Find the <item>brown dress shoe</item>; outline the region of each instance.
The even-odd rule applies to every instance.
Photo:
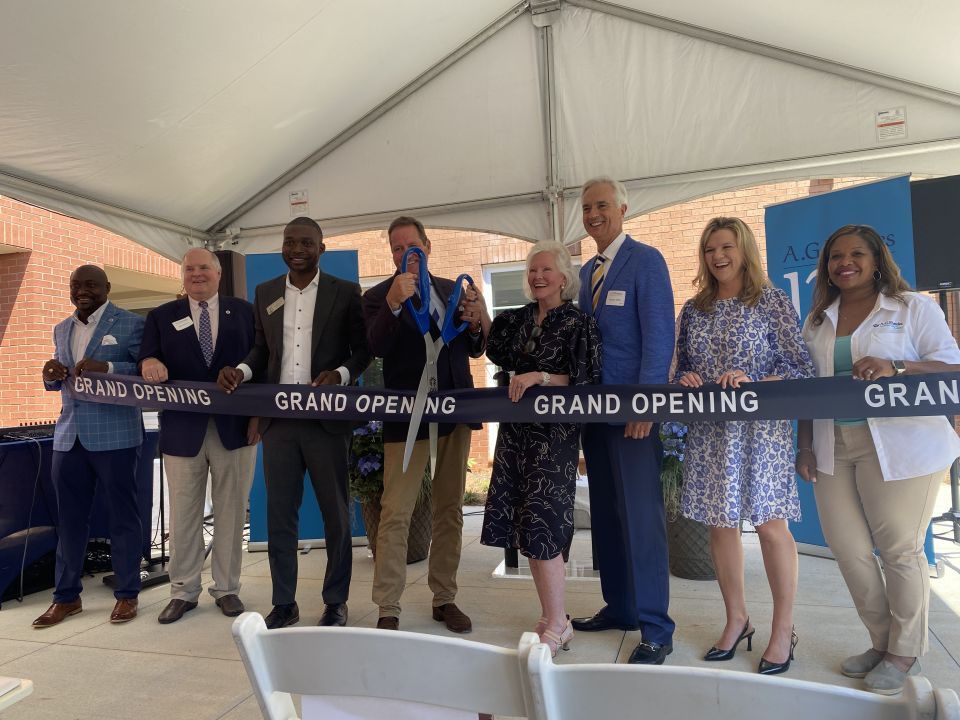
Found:
[[[181,619],[184,614],[198,606],[198,602],[194,601],[187,601],[180,599],[171,599],[158,616],[158,622],[161,624],[169,624]],[[114,622],[112,616],[110,621]]]
[[[32,624],[34,628],[39,629],[50,627],[58,624],[68,617],[80,613],[82,609],[81,601],[78,597],[75,601],[67,603],[62,603],[54,602],[50,606],[44,613],[34,620]]]
[[[114,608],[110,616],[110,622],[116,624],[125,623],[131,621],[137,616],[138,602],[138,598],[122,598],[117,600]]]
[[[388,616],[378,618],[377,629],[394,630],[394,631],[399,630],[399,621],[398,617]]]
[[[433,619],[440,622],[444,622],[447,628],[453,632],[463,634],[468,633],[472,631],[472,624],[470,618],[463,613],[454,603],[449,603],[433,608]]]
[[[234,617],[243,613],[245,609],[244,605],[237,594],[229,594],[216,599],[216,604],[221,610],[224,615],[230,617]]]

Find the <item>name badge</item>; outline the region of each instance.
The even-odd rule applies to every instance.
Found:
[[[172,326],[173,326],[175,330],[180,331],[193,326],[193,321],[191,317],[185,317],[178,320],[172,322]]]
[[[268,315],[272,315],[275,311],[282,307],[285,303],[284,297],[280,297],[268,306],[267,305],[266,311]]]
[[[900,321],[883,321],[874,324],[873,327],[878,333],[886,334],[891,333],[903,334],[904,330],[904,323]]]
[[[606,296],[606,305],[623,307],[625,304],[626,292],[622,290],[609,290]]]

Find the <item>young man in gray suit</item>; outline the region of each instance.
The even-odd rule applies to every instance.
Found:
[[[345,385],[353,383],[371,361],[364,325],[359,286],[319,271],[319,257],[325,250],[319,225],[310,218],[297,217],[284,228],[282,256],[290,272],[257,286],[255,294],[255,342],[242,364],[221,369],[217,383],[228,393],[255,377],[271,384]],[[267,495],[268,553],[273,586],[273,609],[266,619],[267,628],[285,627],[300,621],[296,599],[299,508],[302,501],[304,472],[308,470],[323,518],[326,542],[327,564],[323,587],[324,608],[319,625],[346,625],[347,601],[352,569],[352,548],[347,471],[348,452],[353,424],[348,421],[327,421],[261,418],[263,461]]]

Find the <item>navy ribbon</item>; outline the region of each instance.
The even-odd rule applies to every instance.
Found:
[[[609,385],[556,388],[530,388],[518,404],[508,400],[506,388],[472,389],[437,393],[429,397],[423,421],[452,423],[501,422],[590,422],[623,423],[629,421],[684,422],[711,421],[951,415],[960,413],[960,373],[901,376],[868,383],[843,377],[751,383],[725,390],[714,384],[691,390],[677,385]],[[408,422],[416,393],[359,387],[243,384],[233,394],[225,394],[216,384],[179,381],[153,385],[133,376],[88,373],[65,380],[68,395],[78,400],[191,412],[288,418]]]

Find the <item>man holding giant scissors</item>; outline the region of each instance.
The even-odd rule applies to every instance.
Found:
[[[440,337],[440,329],[454,320],[445,315],[454,312],[469,328],[440,346],[436,359],[436,378],[439,391],[474,387],[468,359],[482,355],[490,322],[482,297],[472,285],[464,292],[462,304],[448,307],[448,299],[457,295],[454,281],[429,275],[429,299],[418,297],[419,254],[409,254],[405,272],[401,268],[406,251],[417,247],[426,259],[431,247],[422,224],[412,217],[397,217],[388,228],[388,238],[397,274],[367,291],[362,299],[368,339],[373,354],[383,358],[384,384],[389,389],[416,390],[427,370],[427,350],[415,314],[429,307],[429,332],[434,340]],[[408,427],[407,423],[384,423],[384,488],[373,584],[373,600],[379,607],[378,628],[399,629],[400,600],[406,580],[407,540],[411,517],[431,451],[428,424],[421,422],[407,467],[404,471],[404,450]],[[432,543],[429,560],[428,583],[433,593],[433,618],[455,633],[467,633],[473,628],[470,619],[454,604],[462,538],[462,502],[472,426],[440,423],[438,429],[432,491],[433,515]]]

